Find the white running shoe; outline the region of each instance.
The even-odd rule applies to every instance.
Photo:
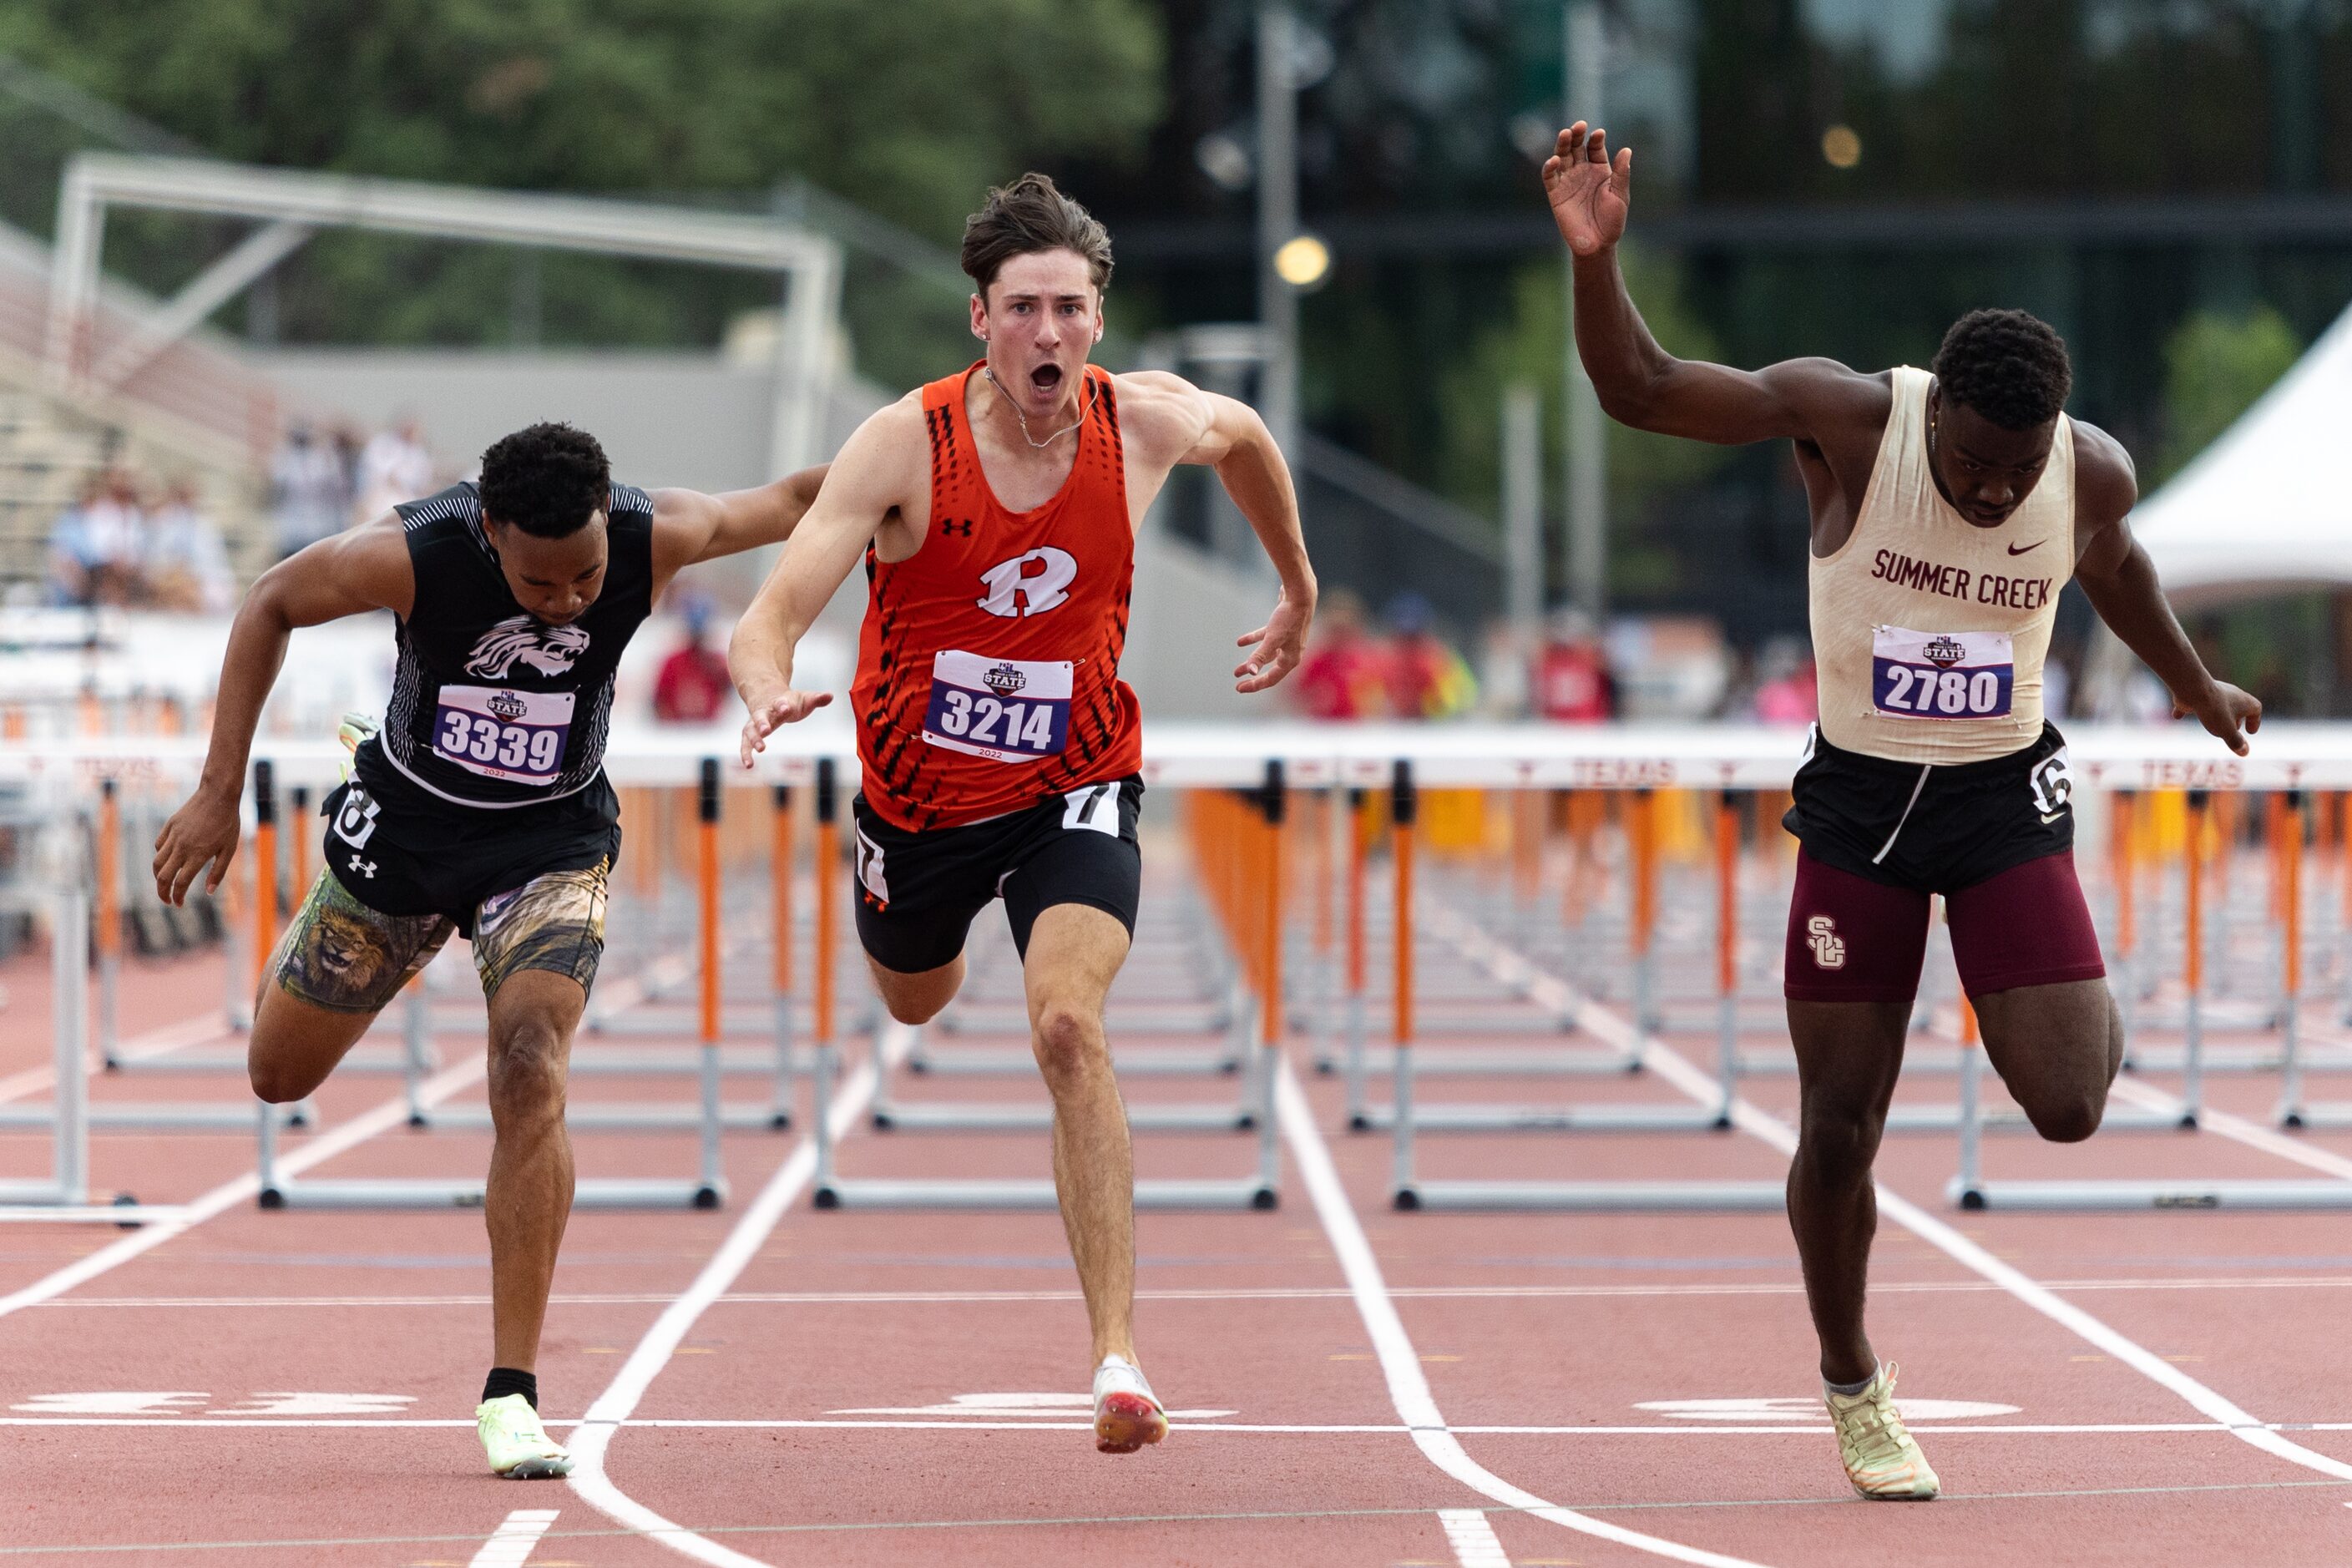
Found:
[[[1940,1481],[1904,1425],[1892,1396],[1897,1367],[1883,1364],[1862,1393],[1849,1396],[1824,1389],[1824,1397],[1837,1431],[1844,1468],[1854,1489],[1863,1498],[1874,1500],[1928,1500],[1939,1496]]]
[[[521,1394],[510,1394],[478,1405],[478,1430],[494,1474],[514,1479],[552,1479],[567,1476],[573,1467],[568,1452],[547,1434],[536,1410]]]
[[[1093,1376],[1093,1393],[1097,1451],[1113,1454],[1129,1454],[1161,1441],[1169,1431],[1169,1422],[1161,1405],[1139,1369],[1119,1355],[1107,1356]]]

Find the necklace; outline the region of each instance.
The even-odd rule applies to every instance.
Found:
[[[982,365],[983,376],[997,392],[1010,411],[1013,413],[1025,442],[1034,449],[1045,449],[1060,438],[1079,429],[1083,426],[1095,397],[1094,387],[1089,384],[1077,420],[1070,426],[1051,433],[1042,441],[1032,436],[1018,405],[997,381],[990,368]]]

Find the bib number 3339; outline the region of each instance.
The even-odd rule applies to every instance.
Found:
[[[433,747],[435,754],[477,775],[528,784],[550,784],[557,779],[576,698],[572,693],[523,692],[502,688],[444,686],[438,694]]]
[[[963,651],[945,651],[935,654],[932,687],[923,728],[924,739],[930,744],[1004,763],[1026,762],[1059,754],[1066,746],[1074,669],[1072,662],[997,659]]]
[[[1906,719],[1950,720],[2008,716],[2011,711],[2014,679],[2011,635],[1990,632],[1922,632],[1884,626],[1873,628],[1874,706],[1881,714]]]

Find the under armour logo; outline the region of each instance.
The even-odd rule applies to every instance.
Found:
[[[1832,918],[1826,915],[1814,915],[1806,921],[1807,940],[1818,967],[1828,971],[1843,968],[1846,960],[1846,942],[1836,933]]]
[[[348,868],[373,879],[376,873],[377,864],[373,862],[363,862],[361,856],[354,854],[350,858]]]
[[[940,526],[942,535],[948,537],[971,537],[974,523],[970,520],[943,520]]]

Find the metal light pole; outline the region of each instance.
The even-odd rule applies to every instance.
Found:
[[[1531,655],[1538,642],[1544,590],[1541,526],[1542,449],[1540,398],[1536,385],[1520,382],[1506,388],[1502,423],[1502,504],[1505,541],[1505,596],[1508,617],[1523,655]]]
[[[1260,323],[1264,337],[1264,362],[1258,408],[1281,451],[1296,466],[1298,427],[1297,290],[1276,273],[1276,253],[1298,233],[1297,145],[1296,20],[1286,5],[1269,2],[1258,10],[1256,38],[1256,83],[1258,144],[1256,207]]]
[[[1566,426],[1564,489],[1567,509],[1569,600],[1600,623],[1606,612],[1608,569],[1605,426],[1597,395],[1574,344],[1574,258],[1563,249],[1566,334],[1564,404]],[[1600,124],[1602,112],[1603,23],[1599,0],[1565,0],[1563,79],[1567,119]]]

